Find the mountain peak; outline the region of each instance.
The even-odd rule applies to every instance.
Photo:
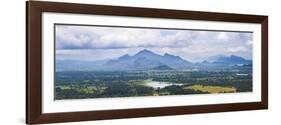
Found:
[[[154,53],[152,51],[145,49],[142,50],[137,53]]]
[[[158,55],[153,52],[149,50],[145,49],[144,49],[140,51],[136,54],[134,55]]]
[[[233,58],[234,57],[239,57],[235,55],[233,55],[228,56]]]
[[[222,57],[220,57],[225,59],[226,58],[232,59],[245,60],[243,57],[238,56],[234,55],[229,55],[231,56]]]
[[[129,54],[125,54],[125,55],[119,57],[118,59],[127,59],[131,56]]]
[[[170,54],[166,53],[165,52],[164,57],[171,58],[179,58],[181,57]]]
[[[164,56],[175,56],[167,53],[166,54],[165,52]]]
[[[202,61],[201,63],[205,64],[209,64],[210,62],[206,60]]]

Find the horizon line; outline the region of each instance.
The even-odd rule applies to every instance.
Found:
[[[54,60],[58,61],[56,60],[63,61],[80,61],[78,60],[82,61],[93,62],[102,61],[115,60],[119,59],[119,58],[127,55],[127,56],[131,57],[136,55],[143,51],[148,51],[154,54],[161,56],[169,55],[179,57],[184,60],[192,63],[201,63],[205,61],[212,63],[212,61],[208,61],[208,59],[206,59],[199,61],[193,61],[188,59],[184,59],[184,58],[178,55],[171,54],[167,52],[166,52],[163,54],[159,54],[151,50],[144,48],[146,49],[143,49],[134,54],[124,54],[120,56],[119,56],[116,58],[112,58],[97,60],[89,60],[73,59],[57,59],[57,58]],[[225,57],[229,57],[234,56],[242,58],[246,60],[252,61],[252,59],[248,59],[240,56],[238,56],[234,54],[227,55],[223,54],[218,54],[210,56],[206,57],[209,58],[213,56]]]

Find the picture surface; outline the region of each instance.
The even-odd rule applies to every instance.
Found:
[[[252,48],[253,32],[231,31],[222,31],[179,29],[132,27],[105,26],[85,25],[55,24],[55,100],[102,98],[125,97],[160,96],[200,94],[216,94],[229,93],[252,92]]]

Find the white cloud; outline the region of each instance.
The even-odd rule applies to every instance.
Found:
[[[252,40],[248,40],[246,43],[246,45],[247,45],[251,46],[253,42]]]
[[[229,40],[229,37],[227,33],[225,32],[220,32],[217,37],[219,39],[217,40],[225,41]]]
[[[146,48],[150,49],[160,54],[168,53],[180,56],[188,60],[199,61],[213,55],[230,55],[232,54],[241,56],[250,59],[252,55],[252,33],[230,32],[208,31],[180,30],[154,29],[132,28],[105,27],[85,26],[57,25],[56,30],[56,44],[58,57],[62,59],[71,58],[83,59],[90,58],[94,60],[117,57],[127,53],[132,54],[136,53],[140,50]]]
[[[243,52],[248,50],[243,46],[240,46],[236,47],[228,48],[229,52]]]
[[[147,29],[125,28],[99,27],[72,26],[59,25],[56,29],[57,49],[65,49],[74,48],[78,49],[89,48],[98,48],[102,49],[111,48],[118,48],[141,47],[145,47],[156,46],[161,47],[165,46],[182,47],[182,44],[186,46],[191,42],[188,42],[190,35],[189,31],[173,31],[172,35],[161,35],[162,30],[154,29]],[[163,30],[166,31],[168,30]]]

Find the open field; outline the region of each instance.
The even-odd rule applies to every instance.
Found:
[[[192,89],[192,90],[205,92],[212,93],[232,93],[236,92],[236,88],[232,87],[228,87],[214,86],[209,86],[197,85],[193,85],[191,86],[183,88],[186,89]]]

